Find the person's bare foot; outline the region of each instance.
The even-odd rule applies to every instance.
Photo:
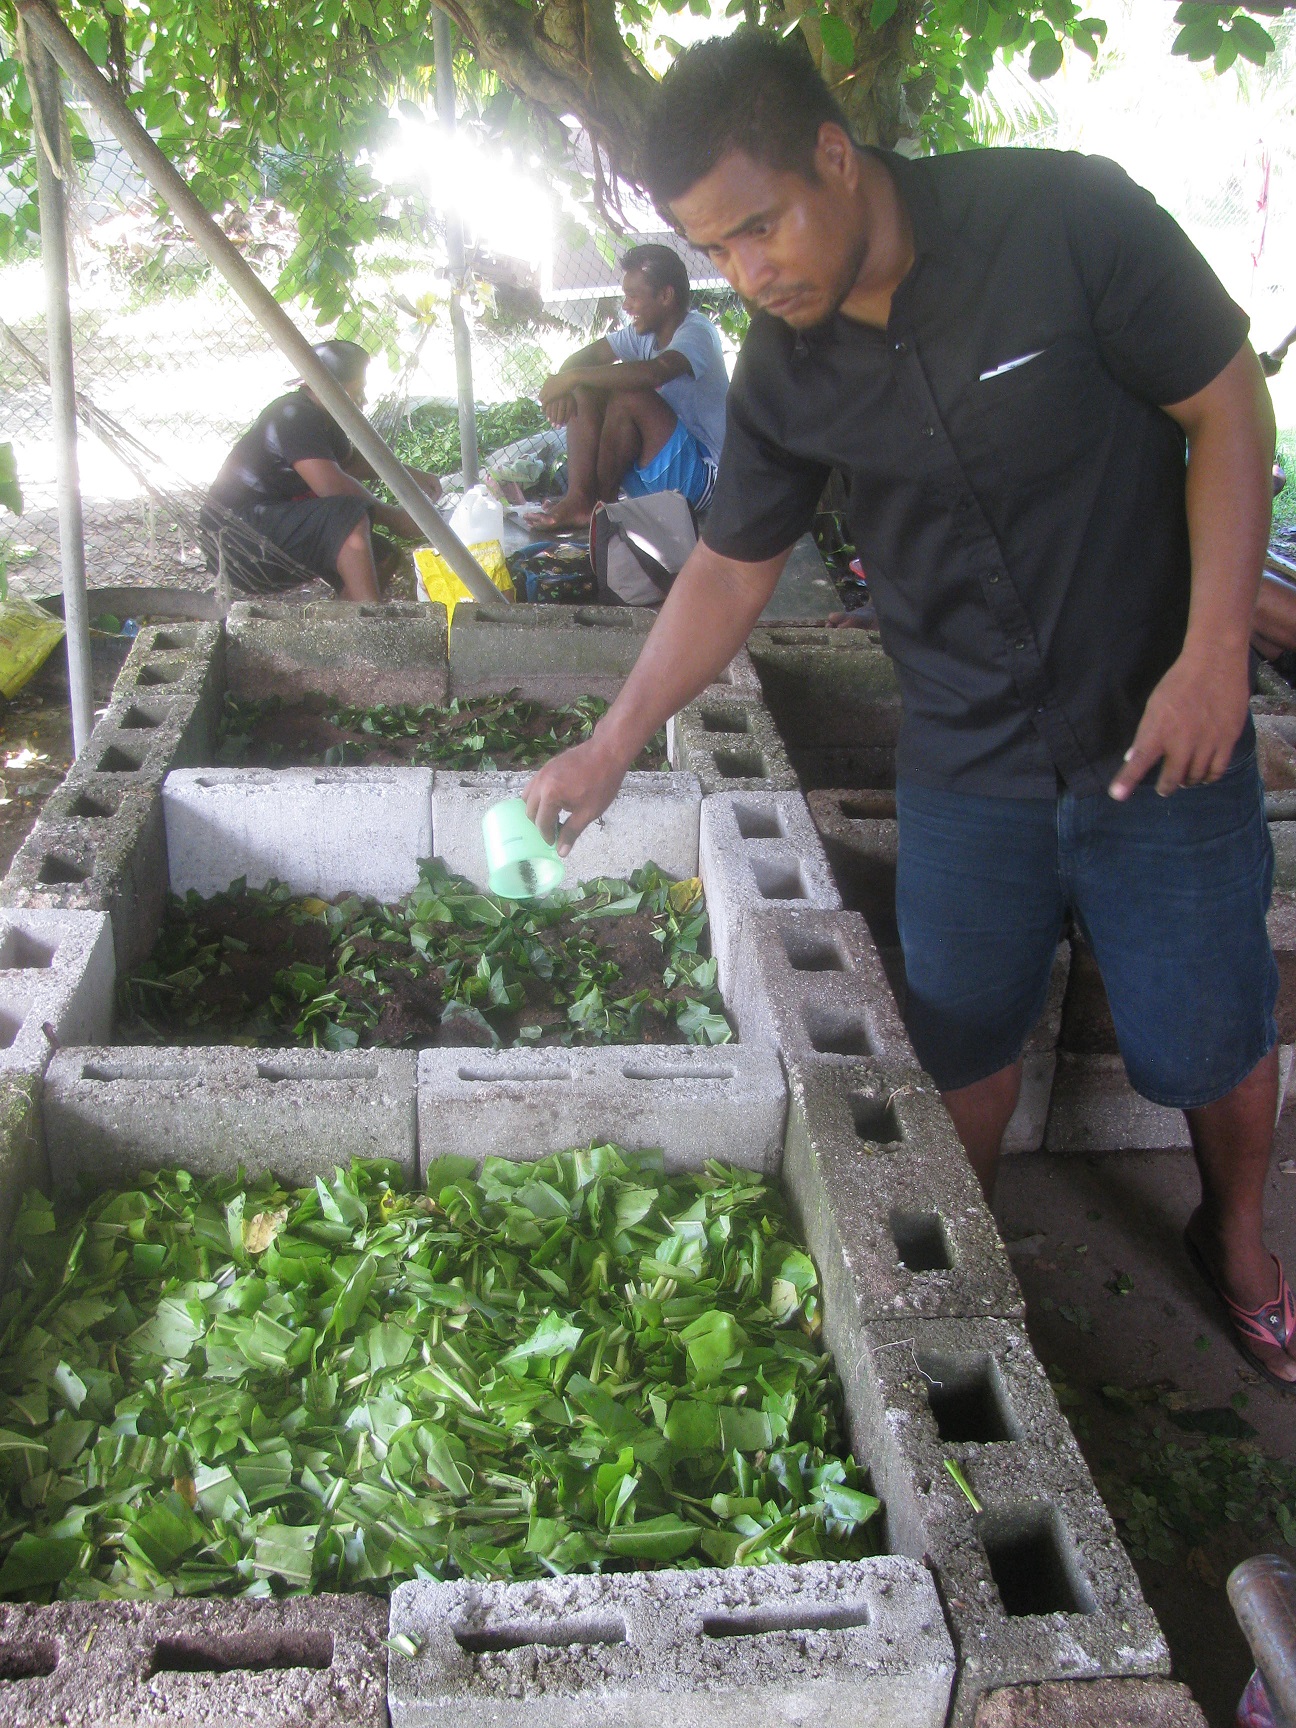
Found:
[[[593,505],[579,498],[573,498],[570,494],[550,505],[530,513],[527,520],[530,527],[558,531],[563,531],[574,528],[588,528]]]

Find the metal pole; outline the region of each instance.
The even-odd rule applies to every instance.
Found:
[[[73,343],[70,313],[65,168],[60,152],[64,127],[58,67],[41,44],[29,38],[26,43],[26,64],[33,111],[34,144],[37,158],[42,257],[46,288],[46,319],[53,429],[55,439],[60,558],[74,753],[81,754],[95,722],[90,652],[82,506],[79,477]]]
[[[466,272],[466,262],[462,220],[456,208],[445,207],[446,242],[451,281],[450,314],[454,345],[461,451],[461,469],[466,489],[479,481],[479,462],[475,415],[470,334],[462,303]],[[440,6],[433,6],[433,31],[436,83],[436,108],[440,123],[448,134],[453,134],[456,120],[450,18]]]
[[[42,0],[19,0],[19,11],[28,30],[48,50],[120,142],[135,165],[176,214],[207,259],[218,269],[390,491],[478,602],[508,604],[470,552],[448,528],[425,493],[411,480],[401,463],[321,362],[286,313],[209,216],[207,211],[68,30]]]

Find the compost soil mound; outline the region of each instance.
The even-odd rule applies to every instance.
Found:
[[[423,759],[418,748],[436,738],[450,750],[472,733],[489,708],[465,700],[457,714],[445,709],[430,713],[415,734],[392,738],[366,732],[359,726],[341,726],[327,716],[340,710],[337,701],[321,695],[304,697],[300,703],[271,710],[256,718],[249,730],[245,753],[239,755],[240,764],[267,767],[342,765],[401,766]],[[516,717],[510,717],[509,729],[516,741],[512,744],[493,744],[485,752],[498,770],[537,764],[540,758],[535,745],[557,726],[559,739],[564,739],[563,715],[536,703],[519,703]],[[649,743],[631,766],[636,772],[660,769],[664,753],[660,744]],[[563,747],[581,742],[581,735],[574,725]]]
[[[155,997],[146,1024],[149,1031],[177,1044],[255,1043],[265,1047],[297,1047],[289,1029],[268,1030],[262,1015],[282,971],[298,963],[330,971],[334,944],[323,918],[300,921],[281,913],[269,916],[245,904],[212,902],[197,915],[184,913],[200,943],[221,945],[224,965],[183,994],[183,1014],[168,1018],[164,995]],[[492,1047],[490,1034],[472,1019],[456,1014],[444,1019],[443,972],[432,966],[415,977],[405,968],[414,955],[409,947],[349,934],[343,940],[359,960],[373,965],[379,982],[389,993],[376,998],[374,985],[358,977],[329,978],[331,987],[351,1002],[380,1001],[380,1019],[372,1029],[361,1034],[360,1046],[393,1048]],[[553,953],[575,934],[591,941],[620,971],[620,982],[603,993],[609,998],[631,997],[642,989],[666,1010],[646,1004],[642,1020],[642,1042],[657,1044],[685,1043],[674,1016],[691,995],[684,985],[663,988],[663,948],[653,935],[656,919],[650,910],[610,919],[576,924],[567,917],[535,938]],[[514,1044],[522,1027],[540,1027],[540,1037],[527,1037],[526,1046],[558,1046],[572,1029],[565,1004],[554,1003],[548,982],[538,977],[525,980],[526,999],[517,1011],[490,1010],[489,1018],[504,1048]],[[138,1019],[124,1012],[115,1031],[118,1043],[138,1043]],[[353,897],[338,896],[334,904],[353,903]]]

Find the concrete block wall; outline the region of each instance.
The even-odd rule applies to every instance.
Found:
[[[226,622],[229,691],[236,696],[261,699],[278,695],[287,703],[313,693],[366,704],[443,704],[449,694],[448,635],[445,607],[439,603],[393,603],[365,605],[328,601],[303,606],[260,600],[232,604]]]
[[[112,1025],[115,970],[111,928],[106,914],[0,907],[0,1074],[42,1074],[53,1052],[65,1044],[83,1044],[108,1038]]]
[[[64,781],[51,795],[0,886],[0,904],[17,907],[106,912],[111,920],[118,968],[130,967],[150,951],[157,936],[165,900],[167,872],[160,789],[168,770],[211,759],[223,691],[224,637],[219,624],[179,623],[141,629],[111,702]]]
[[[748,695],[729,694],[717,687],[683,709],[668,722],[667,733],[671,767],[690,771],[698,777],[705,795],[746,790],[780,790],[797,788],[798,782],[774,723],[759,699]]]

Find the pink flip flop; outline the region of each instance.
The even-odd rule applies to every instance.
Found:
[[[1274,1349],[1284,1353],[1296,1333],[1296,1301],[1278,1256],[1272,1256],[1278,1279],[1277,1294],[1273,1300],[1253,1310],[1247,1310],[1232,1300],[1220,1286],[1200,1250],[1185,1230],[1183,1241],[1189,1258],[1223,1306],[1232,1328],[1233,1342],[1244,1359],[1271,1384],[1288,1393],[1296,1392],[1296,1381],[1285,1379],[1270,1371],[1256,1347],[1267,1353]]]

